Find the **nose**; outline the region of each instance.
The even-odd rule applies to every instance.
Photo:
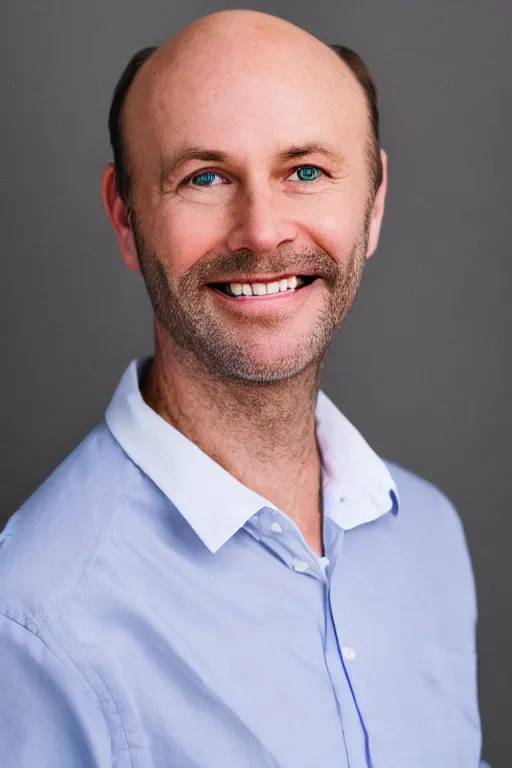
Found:
[[[294,241],[297,235],[297,227],[291,216],[285,200],[278,199],[283,193],[272,189],[270,183],[261,181],[258,185],[254,184],[251,189],[241,189],[237,200],[233,201],[232,224],[227,239],[227,247],[231,250],[248,249],[255,253],[259,253],[275,251],[282,243]]]

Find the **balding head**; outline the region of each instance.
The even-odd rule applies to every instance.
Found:
[[[109,129],[114,158],[118,191],[123,199],[127,201],[137,162],[137,145],[144,144],[144,130],[155,130],[148,123],[148,117],[169,92],[170,84],[179,92],[181,105],[186,102],[186,94],[204,89],[209,92],[223,91],[235,75],[249,78],[265,71],[279,80],[301,77],[316,78],[319,84],[329,85],[335,92],[338,84],[356,92],[356,98],[366,110],[366,124],[370,185],[376,191],[382,179],[379,145],[379,120],[375,87],[369,71],[360,57],[351,49],[336,45],[328,46],[301,28],[282,18],[252,10],[226,10],[210,14],[195,21],[161,46],[143,49],[133,56],[115,88],[109,119]]]

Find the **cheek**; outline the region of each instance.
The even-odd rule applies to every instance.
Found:
[[[308,232],[313,241],[337,262],[342,262],[352,250],[364,231],[366,216],[366,200],[361,196],[356,197],[343,195],[335,195],[328,203],[313,205],[309,215]]]
[[[172,275],[178,277],[183,274],[207,253],[218,247],[222,240],[219,236],[222,231],[219,215],[212,209],[208,211],[191,210],[191,206],[173,206],[174,210],[161,210],[155,220],[155,225],[158,236],[155,242],[155,247],[161,259],[165,261],[167,268]]]
[[[192,204],[188,201],[175,199],[153,211],[152,221],[149,230],[152,234],[151,240],[157,253],[165,263],[170,274],[177,277],[182,275],[207,253],[220,252],[226,248],[226,240],[233,225],[233,215],[229,205],[223,206]],[[342,262],[360,236],[365,226],[366,196],[362,188],[355,190],[351,184],[344,189],[318,194],[299,196],[294,200],[288,199],[284,205],[281,214],[294,224],[297,241],[303,248],[305,243],[319,247],[336,262]]]

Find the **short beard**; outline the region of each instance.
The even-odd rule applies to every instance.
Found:
[[[173,345],[191,354],[195,365],[224,381],[258,384],[270,383],[292,378],[311,368],[318,372],[321,368],[327,349],[350,311],[359,288],[365,267],[371,209],[368,204],[363,228],[352,248],[338,265],[321,249],[297,253],[285,248],[276,253],[257,259],[246,249],[225,255],[208,255],[200,259],[181,276],[171,277],[163,260],[149,247],[132,209],[131,215],[133,232],[142,273],[156,319],[167,332]],[[321,276],[326,288],[321,308],[313,325],[297,347],[297,338],[290,338],[290,355],[284,357],[281,350],[272,365],[257,364],[248,354],[247,345],[241,341],[235,330],[225,325],[210,301],[205,298],[206,284],[214,281],[218,275],[242,273],[249,277],[251,273],[286,274],[307,274],[312,272]],[[275,321],[270,316],[266,322],[270,333]]]

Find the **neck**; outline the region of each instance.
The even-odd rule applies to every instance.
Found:
[[[192,354],[169,344],[169,340],[157,326],[155,338],[155,356],[142,385],[142,393],[147,404],[243,484],[265,497],[295,522],[312,548],[323,555],[320,493],[321,489],[321,457],[316,439],[315,412],[320,370],[318,365],[289,380],[262,384],[231,381],[216,377],[202,368]]]

